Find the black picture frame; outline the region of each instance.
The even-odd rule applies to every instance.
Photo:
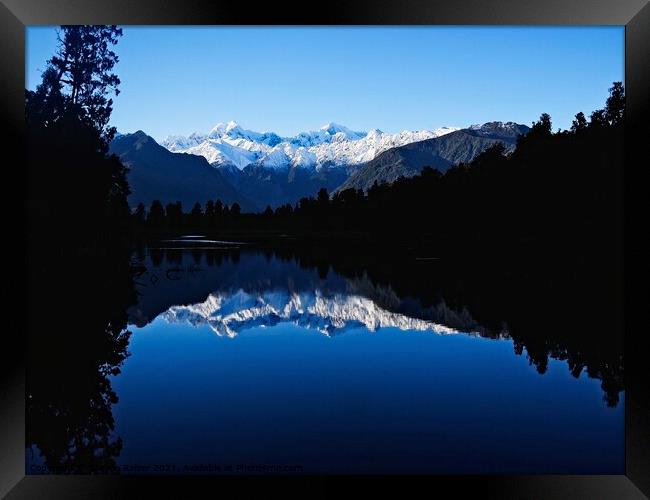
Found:
[[[109,2],[94,0],[2,0],[0,7],[1,64],[0,99],[5,133],[4,138],[14,151],[24,151],[25,27],[30,25],[86,24],[153,25],[193,24],[200,25],[432,25],[625,25],[625,81],[627,100],[625,190],[625,377],[626,475],[588,476],[422,476],[406,478],[412,492],[421,487],[430,492],[450,488],[454,496],[478,495],[482,498],[643,498],[650,495],[650,409],[641,344],[645,332],[637,318],[644,310],[641,295],[632,294],[635,283],[647,282],[638,273],[642,259],[632,238],[632,227],[644,233],[644,211],[632,206],[632,200],[644,201],[648,197],[637,178],[648,162],[643,160],[644,142],[649,137],[650,65],[650,6],[647,0],[556,0],[541,2],[530,0],[503,0],[497,3],[478,0],[436,1],[400,0],[359,0],[352,2],[328,2],[325,9],[308,10],[271,3],[253,6],[240,2],[197,0],[113,0]],[[183,498],[207,488],[216,493],[224,480],[244,494],[256,491],[267,493],[274,489],[310,495],[339,494],[337,477],[250,477],[246,478],[198,477],[25,476],[24,442],[25,432],[25,322],[8,319],[3,333],[0,393],[0,495],[9,498],[119,498],[133,494],[138,487],[163,491],[166,495]],[[3,201],[12,214],[23,207],[26,173],[19,153],[10,168],[15,181],[10,187],[6,169]],[[19,276],[16,281],[4,280],[16,302],[12,311],[17,315],[26,314],[26,306],[20,302],[20,285],[26,281]],[[367,487],[386,488],[386,478],[373,476]],[[25,262],[23,247],[12,245],[17,263]],[[24,234],[24,222],[18,218],[17,234]],[[391,482],[403,478],[392,476]]]

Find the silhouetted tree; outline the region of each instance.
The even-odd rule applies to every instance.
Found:
[[[203,213],[201,205],[198,201],[193,207],[191,211],[191,215],[196,217],[200,217]]]
[[[607,124],[607,119],[605,114],[605,110],[601,109],[600,110],[596,110],[591,113],[589,127],[594,128],[604,128]]]
[[[575,119],[572,122],[572,124],[571,131],[575,133],[583,130],[587,128],[587,121],[585,116],[583,112],[580,112],[575,115]]]
[[[290,216],[293,212],[293,207],[291,204],[287,203],[276,208],[275,211],[275,215],[282,218]]]
[[[203,211],[200,203],[196,202],[190,213],[191,225],[193,229],[198,229],[201,227],[203,218]]]
[[[26,91],[26,113],[29,171],[29,199],[32,236],[48,234],[49,240],[69,247],[79,240],[94,240],[98,247],[104,248],[107,240],[115,242],[124,237],[130,213],[126,198],[129,193],[125,167],[116,156],[108,155],[108,145],[116,130],[108,125],[112,108],[111,93],[118,93],[119,78],[111,72],[118,58],[111,49],[121,35],[121,30],[114,26],[62,26],[59,32],[59,42],[55,54],[48,62],[40,83],[34,91]],[[80,206],[85,207],[81,212],[76,208]]]
[[[165,213],[162,204],[159,200],[154,200],[151,204],[148,214],[147,219],[147,223],[150,228],[155,231],[160,231],[163,229],[165,218]]]
[[[318,191],[317,195],[317,199],[318,203],[322,206],[324,206],[328,205],[329,201],[329,196],[328,192],[326,188],[322,188]]]
[[[107,96],[111,93],[119,94],[119,78],[111,72],[119,57],[110,49],[122,34],[122,30],[115,26],[92,25],[88,26],[62,26],[58,33],[58,45],[55,55],[49,60],[41,83],[34,92],[27,91],[27,107],[28,123],[33,126],[51,127],[63,122],[69,125],[74,120],[89,129],[97,131],[104,144],[108,144],[115,134],[115,128],[108,125],[112,108],[112,100]]]
[[[550,114],[544,113],[540,117],[540,118],[537,122],[533,122],[531,130],[530,135],[550,136],[552,133],[552,126]]]
[[[206,203],[205,210],[205,216],[208,220],[212,221],[215,215],[215,206],[214,201],[210,200],[209,199]]]
[[[146,220],[146,209],[143,203],[141,201],[137,206],[134,212],[134,216],[136,220],[140,223],[144,223]]]
[[[609,96],[607,99],[605,109],[605,118],[610,125],[617,125],[623,123],[625,106],[625,94],[622,82],[614,82],[612,87],[609,90]]]
[[[177,232],[182,230],[183,222],[184,224],[181,201],[178,201],[174,203],[168,203],[165,208],[165,212],[166,226],[167,230]]]

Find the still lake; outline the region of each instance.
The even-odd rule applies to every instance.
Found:
[[[488,328],[475,318],[471,309],[444,300],[403,294],[389,280],[376,281],[364,271],[339,272],[332,265],[215,241],[199,243],[188,237],[187,244],[148,249],[133,257],[140,270],[135,282],[137,299],[128,309],[128,354],[117,372],[105,377],[116,397],[108,406],[113,420],[107,440],[121,440],[111,457],[120,473],[168,474],[219,473],[549,473],[624,474],[624,391],[617,391],[614,405],[603,396],[603,377],[589,376],[586,368],[569,369],[570,353],[549,356],[542,370],[534,364],[506,325]],[[35,444],[27,449],[27,473],[44,472],[43,463],[57,463]],[[426,269],[412,280],[433,280]]]

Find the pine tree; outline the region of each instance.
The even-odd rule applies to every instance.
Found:
[[[159,200],[154,200],[151,204],[147,218],[147,224],[150,230],[157,231],[162,231],[165,220],[165,215],[164,210],[162,204]]]
[[[119,58],[111,49],[122,35],[122,30],[116,26],[90,25],[82,26],[62,26],[58,34],[58,46],[55,54],[48,62],[48,66],[43,75],[43,80],[35,92],[29,95],[32,105],[43,112],[32,114],[32,118],[42,118],[44,126],[51,125],[63,117],[74,118],[98,132],[106,144],[112,139],[116,131],[114,127],[108,127],[113,101],[108,96],[112,91],[118,96],[120,80],[112,71]]]
[[[55,54],[48,62],[36,91],[26,91],[26,116],[30,183],[29,187],[31,226],[33,234],[57,239],[60,244],[70,245],[81,239],[94,240],[102,247],[107,240],[119,242],[129,222],[130,212],[127,201],[130,191],[126,177],[127,169],[116,156],[108,154],[109,143],[116,131],[109,126],[112,104],[111,94],[119,94],[119,79],[112,71],[119,58],[111,49],[121,35],[121,30],[114,26],[62,26],[58,33],[59,41]]]

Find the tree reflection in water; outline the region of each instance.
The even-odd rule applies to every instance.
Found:
[[[140,288],[143,294],[140,301],[138,326],[142,326],[175,305],[203,302],[210,293],[241,287],[249,291],[263,291],[273,286],[286,287],[288,281],[303,290],[322,285],[326,278],[330,286],[338,279],[338,287],[367,297],[383,308],[423,320],[432,320],[463,331],[469,328],[488,338],[502,338],[504,334],[512,340],[515,355],[525,355],[540,375],[546,373],[550,358],[565,361],[571,374],[578,378],[582,373],[601,381],[604,402],[611,407],[616,407],[624,388],[621,320],[622,310],[621,275],[616,266],[585,260],[546,260],[541,256],[531,264],[531,259],[499,261],[421,259],[414,255],[396,255],[376,249],[371,252],[347,247],[338,249],[304,246],[285,249],[206,251],[201,258],[197,249],[188,254],[172,248],[150,250],[148,259],[142,261],[150,271],[148,279],[160,280],[159,285]],[[165,286],[168,270],[172,270],[175,283]]]
[[[467,326],[485,338],[511,337],[516,355],[525,354],[540,374],[545,374],[550,358],[565,360],[575,378],[584,373],[600,380],[606,405],[616,407],[623,387],[622,335],[619,327],[620,307],[611,273],[591,273],[590,266],[568,268],[541,264],[537,270],[523,272],[515,264],[483,266],[415,259],[406,255],[399,259],[384,255],[356,255],[353,251],[337,252],[311,248],[284,250],[194,250],[187,252],[171,249],[139,249],[130,256],[125,253],[88,257],[59,257],[43,253],[32,255],[27,386],[27,449],[42,454],[27,460],[31,463],[43,463],[51,472],[84,474],[116,471],[123,441],[116,435],[112,407],[119,400],[110,383],[129,354],[129,323],[143,326],[174,305],[203,302],[211,292],[236,288],[260,290],[279,285],[308,290],[314,286],[344,287],[370,299],[383,309],[415,318],[436,321],[453,318]]]
[[[50,472],[82,474],[102,473],[114,470],[122,445],[121,438],[112,435],[115,424],[111,406],[119,401],[109,377],[120,373],[120,367],[128,355],[129,336],[126,310],[135,300],[132,273],[127,254],[118,255],[86,257],[61,257],[50,255],[33,255],[30,294],[30,323],[27,374],[26,429],[27,447],[42,455],[35,460],[44,464]]]

